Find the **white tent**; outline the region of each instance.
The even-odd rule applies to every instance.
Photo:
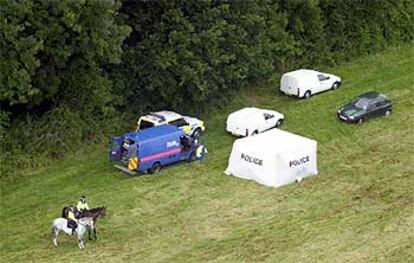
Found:
[[[276,187],[292,183],[303,178],[317,174],[317,142],[313,140],[277,129],[272,129],[258,135],[239,139],[234,142],[232,151],[229,160],[228,167],[225,172],[228,175],[233,175],[240,178],[252,180],[264,185]]]

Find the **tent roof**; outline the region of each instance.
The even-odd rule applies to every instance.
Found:
[[[296,149],[301,147],[305,145],[315,144],[317,141],[310,139],[294,134],[275,128],[260,134],[253,136],[242,138],[235,141],[240,147],[244,147],[244,146],[252,148],[263,149],[272,152],[278,153],[283,152],[287,150]]]

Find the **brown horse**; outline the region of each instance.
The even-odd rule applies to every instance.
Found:
[[[81,212],[76,209],[76,218],[79,218],[88,217],[93,219],[93,223],[94,225],[93,230],[93,234],[96,241],[98,238],[96,228],[96,222],[98,218],[102,218],[105,217],[106,213],[106,208],[107,207],[103,206],[101,207],[93,208],[89,210]],[[67,218],[69,207],[64,207],[62,211],[62,216],[63,218]],[[90,230],[89,228],[88,231],[89,240],[92,240]]]

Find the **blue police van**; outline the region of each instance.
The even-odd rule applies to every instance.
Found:
[[[112,138],[110,142],[109,160],[118,162],[115,167],[131,175],[141,172],[147,172],[153,174],[159,172],[162,166],[186,160],[188,161],[201,160],[206,152],[204,145],[199,144],[198,140],[188,135],[182,130],[175,126],[166,124],[142,130],[127,133],[121,136]]]

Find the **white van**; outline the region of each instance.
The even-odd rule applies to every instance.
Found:
[[[280,113],[275,111],[256,108],[250,107],[252,108],[245,108],[234,112],[230,114],[227,119],[227,123],[226,130],[234,135],[239,136],[247,136],[254,135],[275,127],[279,127],[283,123],[284,115]]]
[[[282,75],[280,86],[280,91],[287,95],[291,95],[306,99],[311,97],[314,94],[331,89],[335,90],[340,87],[341,83],[341,78],[337,76],[330,74],[319,72],[314,70],[304,69],[288,72]]]

